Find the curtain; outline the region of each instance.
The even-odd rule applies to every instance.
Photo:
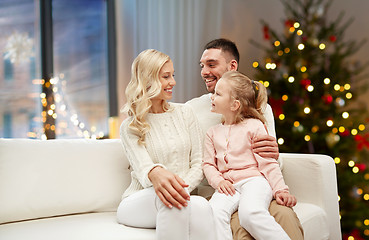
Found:
[[[124,91],[130,79],[130,70],[131,64],[136,56],[142,51],[149,48],[157,49],[169,55],[173,61],[175,70],[175,77],[177,84],[174,89],[172,102],[184,102],[207,92],[200,75],[199,61],[205,44],[211,40],[220,37],[222,18],[222,0],[116,0],[117,41],[118,91],[119,106],[122,107],[125,102]]]

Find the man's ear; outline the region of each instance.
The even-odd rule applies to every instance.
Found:
[[[230,66],[230,70],[232,71],[236,71],[238,68],[238,62],[237,61],[233,59],[232,61],[231,59]]]
[[[234,100],[231,106],[231,111],[237,111],[240,107],[240,101],[238,100]]]

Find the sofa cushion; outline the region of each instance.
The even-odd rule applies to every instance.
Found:
[[[327,216],[323,209],[316,205],[308,203],[298,202],[296,206],[293,208],[297,215],[300,220],[302,226],[304,230],[304,239],[324,240],[329,239],[330,236]]]
[[[128,168],[129,164],[124,155],[120,140],[86,140],[82,139],[62,140],[49,140],[45,141],[26,139],[0,139],[0,223],[54,216],[85,212],[96,212],[116,209],[121,199],[121,195],[130,181],[130,172]]]
[[[113,240],[155,240],[155,229],[132,228],[117,223],[116,218],[116,212],[106,212],[104,213],[93,213],[73,215],[35,220],[13,223],[0,225],[0,239],[13,240],[27,239],[48,240]]]

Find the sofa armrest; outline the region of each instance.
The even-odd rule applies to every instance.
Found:
[[[286,183],[289,187],[291,194],[295,195],[298,201],[308,203],[314,204],[322,208],[326,212],[329,226],[330,235],[330,239],[342,239],[341,235],[338,198],[337,183],[336,168],[334,160],[330,157],[326,155],[314,154],[281,153],[280,156],[283,160],[283,168],[282,172]]]

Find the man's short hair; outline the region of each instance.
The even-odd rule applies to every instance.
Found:
[[[215,48],[213,49],[220,49],[224,52],[227,52],[231,54],[237,62],[238,64],[239,62],[239,52],[237,48],[235,43],[227,39],[221,38],[219,38],[211,41],[205,45],[204,50]]]

